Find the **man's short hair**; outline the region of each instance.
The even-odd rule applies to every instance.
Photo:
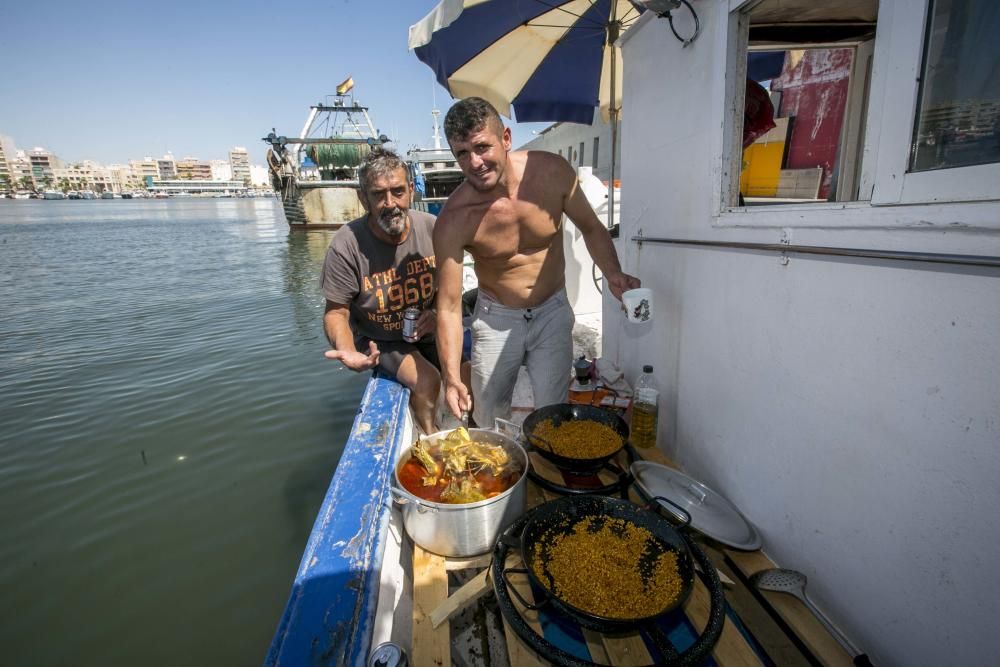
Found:
[[[409,183],[409,174],[405,163],[393,149],[381,147],[374,147],[371,151],[363,160],[358,168],[358,176],[360,189],[367,194],[367,189],[375,179],[391,174],[401,168],[407,173],[406,179]]]
[[[504,126],[497,110],[487,101],[479,97],[469,97],[456,102],[447,112],[444,124],[445,135],[448,140],[463,140],[469,135],[484,129],[487,125],[491,125],[498,135],[503,134]]]

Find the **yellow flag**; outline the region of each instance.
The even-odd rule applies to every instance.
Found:
[[[353,78],[349,76],[347,79],[337,86],[336,91],[336,95],[345,95],[353,88],[354,84]]]

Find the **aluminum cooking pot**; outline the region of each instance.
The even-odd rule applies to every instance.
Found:
[[[426,550],[447,557],[464,557],[482,554],[491,550],[500,534],[526,511],[526,473],[528,466],[528,455],[515,439],[497,431],[485,429],[468,429],[473,440],[502,446],[511,458],[521,466],[521,473],[515,484],[497,496],[473,503],[457,504],[432,502],[418,497],[406,490],[400,482],[399,469],[410,459],[412,446],[405,449],[395,467],[395,484],[392,490],[395,502],[400,506],[404,528],[414,542]],[[443,439],[451,430],[438,432],[423,438],[432,442]]]

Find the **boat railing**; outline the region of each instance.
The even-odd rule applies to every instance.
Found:
[[[373,375],[366,388],[348,440],[318,514],[294,581],[291,593],[264,664],[269,666],[319,664],[364,665],[369,651],[379,594],[379,582],[391,508],[390,490],[400,443],[409,441],[413,429],[408,410],[409,391],[393,380]]]

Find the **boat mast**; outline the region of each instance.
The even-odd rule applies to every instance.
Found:
[[[433,132],[434,148],[438,150],[442,148],[441,141],[440,130],[438,121],[438,117],[440,114],[440,110],[434,108],[431,112],[433,119]]]
[[[318,108],[313,106],[300,134],[299,139],[304,139],[308,138],[312,130],[312,126],[318,112]],[[296,156],[296,164],[299,165],[302,159],[301,154],[304,149],[304,144],[300,144],[297,149]]]

